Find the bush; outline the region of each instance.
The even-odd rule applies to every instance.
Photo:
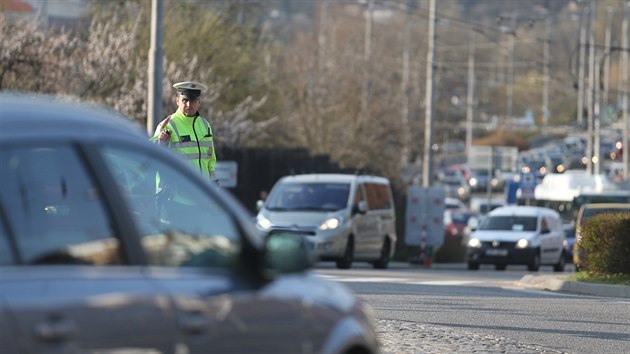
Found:
[[[582,266],[585,271],[598,274],[630,274],[630,218],[628,214],[618,213],[609,213],[605,214],[599,214],[584,220],[582,227],[582,238],[580,242],[580,247],[584,252],[586,256]]]

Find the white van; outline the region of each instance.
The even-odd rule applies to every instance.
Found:
[[[386,268],[394,252],[397,239],[394,203],[389,181],[384,177],[342,174],[307,174],[282,177],[274,186],[257,215],[257,227],[264,232],[288,229],[302,231],[315,254],[321,261],[335,261],[338,269],[349,269],[354,261],[368,261],[376,268]]]
[[[468,269],[475,270],[479,269],[480,264],[494,264],[497,270],[504,270],[508,264],[526,264],[529,271],[537,271],[540,265],[552,265],[555,272],[563,272],[565,265],[565,254],[564,244],[566,239],[560,215],[554,210],[542,207],[526,206],[504,206],[491,211],[476,230],[471,235],[467,247]]]

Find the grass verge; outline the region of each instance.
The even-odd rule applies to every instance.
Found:
[[[586,272],[579,272],[574,275],[570,278],[574,278],[572,280],[590,283],[594,283],[616,285],[621,285],[630,286],[630,275],[626,274],[597,274]]]

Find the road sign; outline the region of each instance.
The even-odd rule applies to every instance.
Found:
[[[431,247],[436,250],[443,244],[444,228],[443,220],[444,216],[444,200],[445,196],[444,189],[440,187],[432,187],[426,188],[418,186],[413,186],[409,188],[407,195],[407,209],[405,223],[405,243],[409,246]]]

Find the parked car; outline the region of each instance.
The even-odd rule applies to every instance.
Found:
[[[566,262],[571,263],[573,262],[573,249],[575,241],[575,224],[564,224],[563,227],[565,234],[566,240],[564,248],[565,250],[565,258]]]
[[[595,215],[605,213],[621,213],[630,214],[630,204],[626,203],[588,203],[582,205],[579,210],[577,215],[575,227],[575,242],[573,245],[573,262],[577,271],[582,269],[586,259],[586,255],[584,251],[580,246],[580,242],[582,237],[582,227],[586,219]]]
[[[466,229],[469,225],[469,220],[472,218],[477,217],[477,213],[467,210],[447,209],[444,213],[445,238],[450,237],[457,239],[461,243],[465,239],[466,235]]]
[[[564,270],[565,262],[564,248],[565,236],[560,215],[554,210],[542,207],[524,206],[504,206],[496,209],[489,213],[477,230],[473,232],[467,245],[468,269],[477,270],[480,264],[493,264],[497,270],[504,270],[508,264],[526,264],[529,271],[537,271],[540,265],[552,265],[555,272],[560,272]]]
[[[439,185],[444,188],[446,197],[457,198],[464,202],[469,202],[471,195],[471,188],[463,177],[459,175],[454,175],[450,176],[446,176],[439,181]]]
[[[334,261],[339,269],[349,269],[354,261],[368,261],[376,268],[386,268],[395,251],[395,246],[397,241],[394,203],[389,180],[383,177],[363,175],[337,174],[304,174],[284,177],[277,181],[257,216],[257,224],[260,230],[266,232],[273,230],[296,230],[304,234],[316,257],[322,261]]]
[[[179,156],[165,148],[149,142],[146,133],[137,126],[109,111],[72,103],[63,103],[49,97],[2,94],[0,98],[0,275],[0,338],[3,353],[304,353],[377,353],[378,345],[369,307],[339,284],[319,278],[307,270],[313,264],[302,236],[288,231],[261,235],[255,226],[252,215],[226,191],[204,179]]]

